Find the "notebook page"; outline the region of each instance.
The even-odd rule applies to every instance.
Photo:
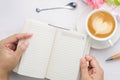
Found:
[[[50,54],[53,42],[54,41],[54,37],[56,30],[55,28],[51,27],[46,24],[31,20],[27,20],[29,21],[26,21],[25,26],[25,28],[23,32],[28,32],[33,33],[33,35],[31,39],[29,39],[30,44],[27,49],[25,53],[24,53],[20,62],[19,71],[18,73],[24,75],[32,77],[40,78],[44,78],[45,76],[47,67]]]
[[[77,80],[79,71],[80,59],[84,53],[84,49],[86,41],[86,36],[84,35],[80,35],[76,33],[72,32],[64,31],[59,31],[58,33],[57,31],[56,41],[54,45],[54,49],[52,53],[52,55],[49,67],[47,77],[48,78],[52,80]]]

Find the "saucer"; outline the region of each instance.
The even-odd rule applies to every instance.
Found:
[[[85,21],[87,17],[87,15],[92,11],[89,7],[85,9],[80,15],[77,20],[77,26],[76,24],[77,28],[77,32],[78,31],[81,33],[87,34],[85,28]],[[97,49],[103,49],[111,47],[111,46],[108,41],[106,41],[102,42],[91,39],[91,47]],[[118,25],[117,30],[115,34],[110,40],[112,41],[113,45],[119,40],[120,36],[120,24],[118,21]]]

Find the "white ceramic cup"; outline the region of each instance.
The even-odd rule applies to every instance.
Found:
[[[112,38],[115,34],[117,27],[117,21],[115,17],[114,15],[113,17],[113,14],[106,10],[102,9],[97,9],[88,14],[86,21],[85,25],[86,23],[86,30],[88,34],[92,39],[103,42],[104,41],[108,41],[108,42],[112,47],[113,45],[113,44],[111,40],[111,36]],[[97,12],[99,11],[103,11],[106,12],[112,16],[115,22],[115,24],[114,31],[108,36],[104,38],[101,38],[97,37],[91,33],[89,29],[88,28],[88,21],[91,16],[92,15]]]

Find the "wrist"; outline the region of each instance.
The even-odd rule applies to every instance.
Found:
[[[3,70],[0,70],[0,80],[8,80],[9,78],[10,72],[7,72]]]

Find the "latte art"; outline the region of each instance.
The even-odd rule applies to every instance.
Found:
[[[106,34],[110,33],[112,29],[112,25],[111,22],[104,21],[104,19],[99,17],[97,17],[93,20],[92,24],[94,31],[95,29],[95,34]]]
[[[100,11],[93,13],[88,20],[88,28],[91,34],[99,38],[103,38],[107,37],[112,34],[115,28],[115,21],[113,17],[108,13],[103,11]]]

